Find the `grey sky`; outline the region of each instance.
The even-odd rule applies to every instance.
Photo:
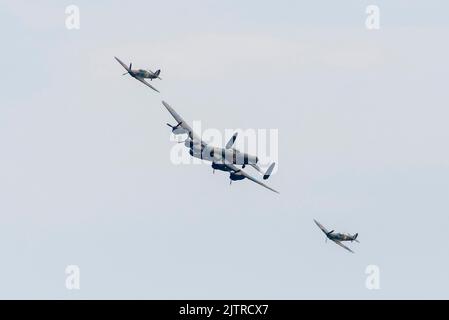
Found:
[[[0,115],[0,246],[3,260],[0,269],[0,298],[252,298],[285,299],[308,298],[448,298],[449,275],[448,236],[449,218],[448,79],[449,34],[447,14],[449,6],[445,1],[286,1],[127,1],[98,1],[48,2],[1,1],[0,30],[2,41]],[[169,160],[169,130],[164,124],[172,119],[160,102],[166,99],[187,121],[203,120],[203,126],[218,128],[274,128],[279,130],[279,169],[268,183],[282,192],[278,196],[246,180],[229,186],[228,176],[205,165],[175,166]],[[133,62],[135,67],[161,68],[163,81],[156,82],[160,95],[126,76],[114,56]],[[325,240],[312,218],[335,230],[359,234],[360,244],[352,244],[354,255]],[[81,266],[81,291],[68,291],[65,287],[65,267],[71,263]],[[81,10],[81,30],[65,29],[65,6],[76,3]],[[381,15],[381,30],[365,30],[366,5],[378,4]],[[380,266],[380,290],[365,289],[365,267],[371,264]]]

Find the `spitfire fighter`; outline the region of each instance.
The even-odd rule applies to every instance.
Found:
[[[342,241],[353,241],[360,242],[357,240],[358,232],[354,235],[338,233],[335,233],[334,230],[329,231],[322,225],[317,221],[315,219],[314,221],[317,225],[323,232],[326,236],[326,243],[328,238],[329,239],[345,249],[353,253],[355,253],[353,251],[346,246],[342,244]]]
[[[157,78],[161,80],[163,80],[159,77],[160,71],[161,70],[158,70],[154,72],[150,70],[136,69],[132,69],[132,63],[130,63],[129,67],[116,57],[114,58],[124,67],[127,72],[122,75],[130,74],[133,78],[134,78],[143,83],[152,89],[158,92],[160,92],[158,90],[148,83],[145,79],[150,79],[150,81]]]
[[[258,165],[258,157],[240,151],[232,147],[237,137],[237,133],[234,134],[224,148],[212,146],[203,141],[194,133],[192,129],[174,109],[164,101],[162,101],[163,104],[176,121],[176,125],[167,124],[172,130],[173,134],[189,134],[184,143],[188,149],[191,156],[212,162],[212,167],[213,171],[217,170],[229,172],[230,184],[233,181],[242,180],[246,178],[274,192],[279,193],[278,191],[270,187],[261,181],[251,176],[242,169],[247,165],[251,166],[256,169],[259,173],[263,174],[263,179],[266,180],[270,177],[276,163],[272,163],[266,171],[263,173]],[[242,168],[237,167],[242,165]]]

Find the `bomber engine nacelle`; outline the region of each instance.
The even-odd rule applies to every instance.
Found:
[[[211,166],[212,166],[214,172],[215,170],[226,171],[224,172],[229,171],[230,171],[229,167],[226,166],[226,165],[213,162]]]
[[[192,149],[194,145],[193,141],[189,138],[185,140],[184,145],[188,148]]]
[[[182,127],[182,122],[180,122],[174,126],[168,123],[167,124],[171,129],[172,127],[172,133],[176,135],[187,134],[189,133],[189,131]]]
[[[189,150],[189,154],[194,157],[201,159],[203,158],[202,155],[202,153],[201,148],[197,149],[198,148],[192,148],[190,149]]]
[[[242,175],[237,172],[238,173],[232,172],[231,171],[230,176],[231,181],[236,181],[245,179],[245,176]]]
[[[192,139],[188,138],[187,138],[184,143],[185,147],[192,149],[201,149],[201,142],[197,141],[193,141]]]
[[[213,159],[214,153],[214,149],[212,148],[205,147],[199,143],[195,143],[188,139],[189,140],[185,142],[185,144],[189,149],[189,154],[194,157],[202,159],[211,161]]]

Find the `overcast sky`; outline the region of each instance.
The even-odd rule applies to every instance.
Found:
[[[348,298],[368,299],[395,298],[449,298],[449,252],[447,248],[449,221],[449,155],[448,140],[449,6],[446,1],[154,1],[61,1],[0,1],[1,60],[0,138],[0,298],[48,298],[251,299]],[[230,188],[228,174],[212,171],[210,165],[173,165],[169,156],[174,143],[165,122],[174,122],[160,101],[168,101],[187,121],[201,120],[204,128],[278,129],[279,136],[278,170],[267,183],[281,192],[280,196],[248,181],[235,181]],[[126,76],[114,55],[138,68],[161,69],[162,80],[152,81],[161,94]],[[351,254],[328,241],[313,222],[314,217],[331,230],[359,234],[360,243],[347,244],[357,253]],[[380,7],[380,30],[369,30],[365,28],[366,6],[372,3]],[[66,290],[66,265],[79,265],[81,290]],[[65,8],[72,3],[80,8],[80,30],[67,30]],[[372,264],[380,269],[380,290],[367,290],[365,269]]]

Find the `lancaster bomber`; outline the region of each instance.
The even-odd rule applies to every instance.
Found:
[[[270,176],[275,166],[274,161],[264,173],[257,164],[259,160],[257,156],[251,155],[233,148],[233,145],[237,137],[237,133],[234,134],[224,148],[211,146],[205,142],[193,132],[192,128],[187,123],[173,108],[164,101],[162,103],[173,117],[177,123],[176,125],[167,124],[172,130],[173,134],[188,134],[188,138],[183,142],[188,149],[191,156],[212,162],[212,167],[213,171],[217,170],[229,172],[230,183],[234,181],[246,179],[250,180],[274,192],[279,193],[278,191],[270,187],[242,170],[247,165],[252,167],[263,174],[263,179],[267,180]],[[242,168],[237,167],[242,165]]]
[[[328,238],[340,246],[353,253],[355,253],[353,251],[346,246],[342,244],[342,241],[354,241],[358,242],[360,241],[356,240],[358,236],[358,232],[354,235],[338,233],[335,233],[334,230],[329,231],[322,225],[317,221],[315,219],[314,221],[321,230],[325,233],[326,237],[326,242]]]
[[[130,63],[129,67],[116,57],[114,58],[125,68],[127,72],[122,75],[130,74],[133,78],[134,78],[143,83],[152,89],[158,92],[160,92],[158,90],[148,83],[145,79],[150,79],[150,81],[157,78],[161,80],[163,80],[159,77],[160,71],[161,70],[158,70],[154,72],[150,70],[136,69],[132,70],[132,63]]]

